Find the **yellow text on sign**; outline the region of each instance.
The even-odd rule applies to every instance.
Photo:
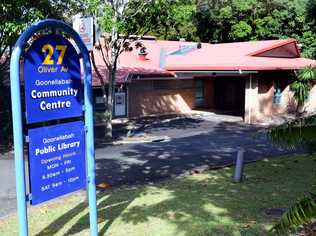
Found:
[[[44,44],[42,48],[42,52],[44,53],[46,52],[47,54],[42,64],[47,65],[52,65],[54,64],[54,60],[52,58],[54,52],[54,48],[53,46],[49,44]],[[67,46],[63,45],[56,45],[56,50],[59,51],[60,51],[60,53],[58,57],[57,62],[58,65],[62,64],[63,60],[66,50]]]

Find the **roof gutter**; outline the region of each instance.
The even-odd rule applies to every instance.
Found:
[[[254,70],[252,71],[244,71],[240,69],[238,70],[230,71],[174,71],[176,79],[177,78],[185,78],[189,77],[208,76],[214,77],[219,76],[245,76],[251,74],[256,74],[259,72]]]
[[[133,80],[142,80],[140,81],[145,80],[173,80],[176,78],[171,76],[161,77],[141,77],[139,74],[137,77],[132,79]]]

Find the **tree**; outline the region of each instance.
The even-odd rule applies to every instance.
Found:
[[[144,54],[146,50],[143,44],[137,41],[138,37],[131,37],[131,35],[139,35],[150,31],[150,30],[159,20],[159,12],[155,9],[160,7],[160,1],[140,0],[87,0],[86,4],[87,6],[86,13],[94,16],[102,33],[102,37],[98,38],[95,47],[101,54],[107,69],[107,80],[108,84],[104,83],[105,80],[94,63],[95,59],[94,53],[92,51],[92,63],[97,74],[101,82],[104,100],[105,105],[106,103],[105,120],[106,124],[105,137],[112,138],[112,128],[113,110],[114,96],[116,84],[115,80],[117,71],[119,55],[125,51],[130,51],[134,48],[142,50]]]
[[[314,31],[316,31],[316,1],[312,0],[308,0],[307,4],[306,5],[306,9],[307,15],[306,13],[307,17],[306,15],[307,20],[313,27]]]
[[[105,136],[111,138],[112,134],[113,105],[116,82],[115,80],[118,67],[118,60],[121,53],[130,51],[135,49],[146,54],[146,49],[143,44],[139,41],[141,35],[149,33],[160,33],[162,29],[165,33],[165,38],[169,37],[169,32],[174,32],[174,37],[180,37],[183,25],[180,19],[189,19],[186,13],[180,13],[176,11],[177,3],[183,3],[183,8],[187,10],[185,2],[192,3],[188,0],[123,0],[86,0],[87,8],[85,14],[94,16],[103,35],[97,41],[95,48],[101,53],[103,61],[107,69],[107,84],[104,83],[105,79],[99,71],[94,62],[95,58],[93,51],[91,56],[93,65],[97,75],[101,82],[104,100],[106,106],[106,110],[104,116],[106,125]],[[189,30],[185,32],[188,35],[193,32]],[[190,6],[188,12],[192,12]]]
[[[312,225],[312,221],[316,216],[316,194],[310,193],[304,197],[296,202],[295,204],[291,206],[287,212],[283,214],[281,218],[273,227],[271,231],[279,235],[287,235],[292,229],[297,227],[303,225],[304,235],[308,235],[312,236],[316,234],[315,233]]]
[[[311,89],[312,85],[312,81],[316,79],[316,69],[310,66],[298,71],[296,79],[291,85],[291,89],[294,93],[294,98],[296,99],[297,103],[297,112],[302,106],[303,108],[304,104],[308,99],[309,93]]]
[[[200,0],[195,18],[197,29],[197,33],[202,41],[210,41],[229,42],[251,40],[261,40],[285,38],[291,37],[298,39],[302,36],[304,32],[309,30],[309,26],[305,24],[305,18],[306,14],[305,5],[305,0],[223,0]]]
[[[194,24],[193,18],[195,14],[196,8],[193,0],[160,0],[156,2],[155,7],[152,8],[152,12],[157,15],[155,24],[155,27],[152,27],[148,33],[162,39],[167,40],[178,40],[182,38],[192,41],[197,41],[196,28]],[[153,19],[152,17],[149,18]]]
[[[310,30],[307,31],[306,30],[300,38],[299,39],[300,44],[301,42],[302,48],[302,56],[309,58],[311,58],[316,59],[316,31],[314,32]]]
[[[310,29],[305,31],[300,39],[301,44],[302,42],[303,48],[303,56],[316,59],[316,1],[312,0],[308,0],[306,6],[306,24],[309,28]]]

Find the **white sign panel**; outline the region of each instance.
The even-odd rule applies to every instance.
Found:
[[[114,111],[115,116],[125,116],[126,114],[126,94],[124,93],[115,93],[115,107],[114,109],[115,113]]]
[[[73,22],[73,27],[78,33],[80,35],[88,50],[91,51],[93,48],[93,17],[88,17],[84,18],[75,18]]]

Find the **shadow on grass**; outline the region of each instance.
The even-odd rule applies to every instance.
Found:
[[[85,210],[87,206],[87,203],[83,202],[81,202],[75,206],[69,211],[62,215],[56,220],[49,225],[43,230],[34,236],[54,235],[60,230],[61,226],[62,226],[68,222],[76,216]],[[79,221],[78,224],[80,225]],[[49,234],[47,233],[48,231],[49,233]]]
[[[139,192],[135,191],[130,191],[126,190],[126,194],[119,195],[119,196],[111,193],[104,197],[98,197],[99,200],[97,205],[98,213],[98,223],[105,223],[101,229],[99,226],[99,235],[104,235],[106,231],[111,225],[116,218],[120,216],[120,215],[139,194]],[[83,230],[89,227],[88,225],[89,219],[89,214],[86,214],[78,220],[77,223],[70,228],[65,235],[70,235],[81,232]]]
[[[174,181],[161,183],[154,186],[147,186],[132,190],[119,190],[102,194],[98,197],[98,205],[99,235],[103,235],[112,230],[113,221],[120,221],[123,232],[115,232],[115,235],[124,235],[124,230],[130,227],[143,224],[148,233],[142,235],[165,235],[163,229],[159,232],[150,232],[146,224],[153,220],[159,220],[174,227],[174,235],[179,233],[184,236],[235,235],[267,235],[266,231],[262,225],[272,221],[266,217],[262,216],[262,209],[277,207],[285,208],[310,186],[308,179],[301,176],[312,173],[315,163],[304,168],[296,168],[286,166],[281,159],[279,162],[261,162],[246,172],[249,178],[245,183],[235,184],[231,182],[232,171],[227,169],[201,175],[205,177],[193,176]],[[97,183],[105,182],[113,186],[129,185],[164,179],[174,175],[180,175],[204,165],[211,166],[234,163],[238,148],[246,148],[246,156],[248,161],[261,159],[264,157],[284,153],[283,150],[275,149],[266,139],[265,134],[254,137],[254,130],[235,125],[219,124],[217,126],[205,133],[189,137],[179,138],[171,142],[133,145],[127,149],[122,148],[118,155],[105,155],[96,160],[97,169],[96,173]],[[71,210],[60,217],[44,229],[51,235],[57,235],[61,228],[77,216],[84,214],[70,228],[64,235],[78,234],[89,227],[89,214],[84,212],[87,207],[86,203],[80,203]],[[297,176],[304,180],[297,186],[295,181]],[[36,236],[49,235],[43,231]],[[291,175],[294,181],[287,181]],[[170,235],[166,230],[166,235]]]
[[[160,183],[154,186],[147,186],[132,190],[120,190],[100,195],[98,209],[99,223],[104,223],[99,230],[99,236],[108,233],[119,235],[124,235],[125,230],[137,225],[143,225],[144,232],[139,232],[139,235],[148,235],[146,231],[155,235],[170,235],[199,236],[224,235],[230,236],[237,235],[267,235],[268,233],[263,225],[270,224],[274,221],[263,214],[263,209],[277,207],[286,208],[304,192],[310,190],[311,184],[314,177],[313,172],[316,166],[316,160],[302,161],[298,159],[292,160],[287,158],[274,161],[256,163],[246,167],[248,180],[241,184],[236,184],[231,182],[232,169],[228,169],[199,175],[195,175],[174,181]],[[78,213],[83,211],[86,205],[80,202],[73,210],[66,213],[46,228],[55,236],[59,229]],[[70,235],[78,233],[89,227],[89,215],[85,213],[64,235]],[[158,232],[157,228],[149,229],[147,224],[156,220],[161,226]],[[116,220],[120,222],[119,228],[116,224],[115,233],[111,227],[112,223]],[[165,231],[164,227],[172,225],[174,232]],[[290,175],[292,181],[288,180]],[[39,236],[48,234],[37,234]]]
[[[99,235],[104,235],[106,231],[110,226],[113,222],[139,194],[137,191],[130,191],[126,190],[127,194],[123,194],[118,196],[110,193],[105,196],[103,194],[99,194],[97,199],[98,203],[97,205],[98,213],[98,223],[102,223],[105,222],[105,225],[101,229],[99,226]],[[78,215],[83,213],[88,207],[88,202],[80,202],[69,211],[62,215],[56,220],[42,230],[42,231],[34,236],[39,236],[56,235],[64,225],[65,225]],[[89,214],[87,213],[77,220],[77,222],[63,235],[71,235],[76,233],[80,233],[81,231],[89,228]]]

